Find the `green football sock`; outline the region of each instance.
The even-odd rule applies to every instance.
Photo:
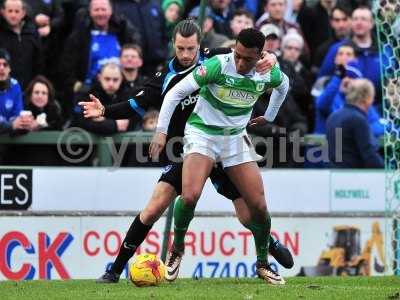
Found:
[[[178,196],[175,203],[174,212],[174,249],[180,251],[184,251],[184,239],[188,228],[190,223],[194,216],[194,208],[186,206],[181,196]]]
[[[270,236],[271,220],[269,213],[267,211],[267,218],[266,222],[262,224],[253,222],[246,227],[252,232],[255,242],[257,261],[266,262],[268,262],[268,248],[270,240]]]

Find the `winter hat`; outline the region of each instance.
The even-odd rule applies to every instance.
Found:
[[[290,41],[295,41],[299,44],[301,49],[303,48],[304,44],[304,40],[302,36],[296,32],[290,31],[292,32],[288,32],[282,39],[282,48],[285,48]]]
[[[280,39],[282,35],[280,28],[273,24],[269,23],[264,25],[260,28],[260,31],[264,34],[265,38],[268,38],[273,36],[278,39]]]
[[[162,5],[161,7],[164,12],[166,11],[171,4],[175,4],[174,3],[178,5],[181,11],[183,10],[183,1],[181,0],[163,0]]]
[[[0,48],[0,59],[4,59],[9,65],[11,62],[11,58],[9,53],[6,49],[2,48]]]

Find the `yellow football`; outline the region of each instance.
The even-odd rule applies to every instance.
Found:
[[[138,287],[149,286],[155,286],[164,280],[165,272],[165,267],[162,261],[155,255],[146,253],[137,256],[132,263],[129,268],[129,277],[132,282]]]

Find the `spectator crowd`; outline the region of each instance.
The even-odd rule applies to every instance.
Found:
[[[74,125],[99,135],[109,135],[120,132],[154,129],[158,113],[151,108],[143,118],[112,120],[103,117],[95,120],[84,119],[77,102],[88,98],[89,93],[96,95],[104,105],[125,101],[133,96],[147,79],[154,76],[174,55],[171,37],[174,26],[184,18],[198,18],[200,13],[199,0],[2,0],[1,4],[0,25],[0,134],[20,134],[41,130],[62,130]],[[249,129],[249,133],[278,140],[282,136],[304,135],[313,133],[326,134],[332,139],[333,126],[339,126],[340,114],[360,119],[363,126],[368,125],[361,133],[363,141],[357,144],[346,132],[347,139],[353,143],[352,149],[363,146],[359,150],[376,148],[376,141],[385,133],[382,115],[382,91],[380,79],[380,61],[371,0],[209,0],[205,13],[201,46],[205,48],[235,47],[235,38],[242,29],[252,27],[259,29],[266,36],[265,50],[275,54],[282,70],[287,74],[290,80],[290,89],[285,102],[274,122],[259,128]],[[359,84],[358,79],[364,79],[371,101],[361,109],[351,107],[362,101],[353,95]],[[253,110],[255,114],[263,115],[268,103],[269,95],[265,94]],[[364,167],[362,159],[349,155],[352,164],[340,163],[339,167]],[[16,157],[8,159],[4,148],[0,153],[4,164],[12,162]],[[24,148],[25,154],[18,155],[29,156],[28,148]],[[280,143],[273,144],[279,152]],[[283,166],[297,166],[286,162]],[[380,159],[374,166],[379,167]]]

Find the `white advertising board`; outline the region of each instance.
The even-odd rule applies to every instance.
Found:
[[[112,262],[118,252],[119,246],[133,218],[126,217],[1,217],[0,222],[0,280],[47,279],[93,279],[99,277],[104,271],[107,265]],[[384,228],[384,219],[372,218],[272,218],[272,234],[288,247],[294,256],[295,266],[289,270],[284,269],[276,264],[272,257],[270,260],[284,276],[296,276],[302,267],[315,266],[322,252],[329,249],[336,231],[345,228],[354,228],[359,234],[359,239],[354,238],[355,247],[360,254],[367,254],[371,275],[384,274],[382,268],[389,263],[379,255],[385,242],[381,233]],[[231,277],[254,276],[255,251],[251,234],[234,217],[196,217],[192,223],[186,238],[185,254],[180,272],[180,277]],[[138,252],[146,252],[160,254],[164,219],[161,219],[153,228]],[[126,276],[125,271],[122,276]]]
[[[349,170],[347,171],[331,171],[331,207],[332,211],[385,211],[385,206],[384,196],[385,194],[385,177],[383,172],[369,171],[357,172]]]
[[[31,170],[18,169],[0,170],[0,209],[28,209],[34,211],[140,211],[145,207],[160,176],[162,170],[158,168],[121,168],[117,169],[105,168],[35,168]],[[317,170],[261,169],[268,207],[271,212],[278,212],[327,213],[339,211],[385,211],[385,173],[381,171],[355,171]],[[198,204],[197,211],[204,212],[234,212],[231,201],[218,194],[208,180]]]

